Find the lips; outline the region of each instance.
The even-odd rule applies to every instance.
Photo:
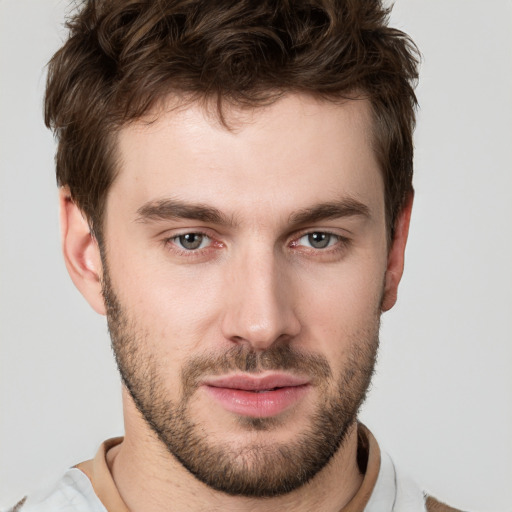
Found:
[[[226,410],[239,415],[262,418],[275,416],[283,412],[303,398],[310,388],[309,379],[302,377],[284,374],[270,374],[263,376],[241,375],[233,375],[208,379],[203,382],[203,388],[214,400]]]

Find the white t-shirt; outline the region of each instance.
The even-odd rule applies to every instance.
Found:
[[[20,512],[107,512],[107,510],[96,495],[89,479],[83,472],[73,467],[52,487],[44,492],[33,495],[19,508]],[[369,501],[363,512],[426,512],[424,494],[416,484],[402,475],[397,469],[388,455],[383,452],[381,467],[377,481]]]
[[[107,465],[105,456],[108,449],[120,443],[123,439],[119,438],[104,442],[93,461],[88,461],[68,470],[58,482],[49,488],[34,494],[7,512],[128,512],[127,508],[124,504],[116,488]],[[373,512],[426,512],[425,495],[419,487],[396,467],[389,455],[380,451],[377,443],[372,435],[364,426],[359,425],[359,433],[368,445],[368,462],[363,483],[356,495],[340,512],[350,511]],[[101,500],[97,493],[101,495]]]

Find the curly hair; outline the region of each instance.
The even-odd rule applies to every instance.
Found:
[[[417,101],[414,93],[419,57],[417,47],[406,34],[388,26],[389,10],[376,0],[86,0],[68,20],[69,38],[49,62],[45,103],[45,122],[57,136],[56,172],[58,185],[69,186],[71,198],[85,214],[96,236],[101,236],[101,224],[107,193],[116,176],[116,134],[127,123],[141,118],[172,94],[186,101],[212,101],[222,122],[224,104],[253,108],[270,103],[289,92],[305,93],[330,102],[357,96],[367,98],[372,106],[373,124],[373,144],[384,179],[388,235],[392,238],[395,221],[412,189],[413,159],[413,134]]]

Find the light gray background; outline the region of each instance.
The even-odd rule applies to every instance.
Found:
[[[413,36],[424,56],[418,93],[421,105],[416,136],[416,200],[405,272],[397,307],[384,316],[379,369],[361,416],[384,446],[428,491],[461,508],[483,511],[511,510],[512,494],[512,321],[512,198],[512,2],[508,0],[398,0],[392,17],[393,23]],[[54,0],[0,0],[0,405],[0,506],[7,506],[32,489],[57,477],[64,468],[92,456],[102,440],[122,433],[120,388],[110,351],[104,319],[93,313],[69,280],[60,256],[57,199],[53,170],[54,142],[42,122],[43,67],[63,38],[61,26],[67,2]]]

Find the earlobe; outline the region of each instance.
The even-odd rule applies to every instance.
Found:
[[[61,230],[63,255],[68,272],[74,284],[97,313],[106,315],[101,285],[102,273],[102,265],[100,252],[97,241],[91,232],[87,221],[80,210],[72,200],[67,187],[62,187],[59,192]]]
[[[381,307],[382,312],[387,311],[395,305],[397,298],[398,287],[403,273],[404,267],[405,250],[407,241],[410,222],[414,193],[411,192],[404,207],[400,213],[396,224],[394,237],[388,255],[387,268],[386,270],[384,292]]]

